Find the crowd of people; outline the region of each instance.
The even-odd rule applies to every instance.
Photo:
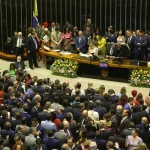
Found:
[[[105,57],[123,57],[138,60],[145,60],[145,61],[149,60],[150,44],[150,31],[143,32],[142,30],[133,31],[128,28],[124,33],[122,29],[118,31],[114,31],[113,27],[111,26],[108,27],[108,31],[103,36],[101,31],[99,27],[95,29],[93,23],[92,25],[91,19],[87,19],[82,31],[82,29],[79,30],[77,26],[72,26],[67,20],[65,24],[61,29],[61,25],[59,23],[51,22],[50,27],[47,22],[42,23],[44,24],[37,23],[37,27],[34,29],[31,27],[28,28],[28,37],[26,38],[23,37],[21,32],[14,32],[14,37],[11,39],[9,36],[7,42],[4,43],[4,52],[11,53],[15,53],[18,57],[20,54],[23,60],[24,56],[24,49],[26,46],[26,51],[29,57],[29,65],[33,70],[33,66],[38,66],[36,62],[35,53],[41,47],[46,46],[50,48],[63,50],[65,51],[69,51],[73,53],[81,53]]]
[[[127,89],[124,87],[121,88],[120,93],[115,93],[114,89],[105,90],[105,86],[103,85],[95,89],[91,86],[93,85],[89,83],[86,89],[83,89],[81,84],[79,81],[73,88],[69,86],[69,82],[61,83],[58,79],[52,82],[49,78],[39,79],[37,75],[32,77],[28,72],[23,74],[19,72],[14,73],[13,68],[13,64],[10,64],[10,70],[4,71],[0,78],[0,149],[5,150],[50,150],[54,149],[63,150],[138,150],[146,150],[150,149],[150,145],[149,141],[150,137],[150,129],[149,124],[150,116],[150,96],[147,96],[144,102],[144,98],[142,94],[135,90],[131,91],[132,98],[126,95]],[[20,60],[19,56],[16,60]],[[14,64],[17,65],[18,61]]]

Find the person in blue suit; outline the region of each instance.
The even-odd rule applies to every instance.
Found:
[[[129,111],[128,115],[129,119],[131,116],[133,103],[133,98],[131,97],[128,98],[128,103],[124,106],[124,110],[128,110]]]
[[[60,141],[56,139],[53,138],[54,133],[53,130],[48,130],[48,137],[47,137],[43,139],[43,144],[45,144],[48,150],[56,149],[59,150],[61,149]]]
[[[79,31],[78,34],[80,36],[76,37],[75,43],[76,47],[76,48],[79,54],[81,52],[85,54],[87,53],[86,49],[86,45],[87,41],[86,42],[86,37],[84,36],[82,31]]]
[[[147,39],[145,35],[144,37],[143,31],[139,30],[139,32],[138,36],[135,37],[134,43],[135,47],[134,46],[135,59],[140,60],[146,60],[147,50]]]

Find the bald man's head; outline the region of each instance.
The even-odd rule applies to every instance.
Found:
[[[80,37],[84,34],[83,33],[82,31],[78,31],[80,32],[78,33]]]
[[[63,120],[64,128],[64,129],[68,129],[69,125],[69,122],[65,120],[64,122]]]
[[[147,124],[148,123],[148,119],[145,117],[143,117],[141,121],[142,124]]]
[[[86,118],[88,115],[88,111],[86,110],[85,109],[82,113],[82,115]]]

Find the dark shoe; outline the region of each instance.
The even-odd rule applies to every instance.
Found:
[[[30,69],[34,70],[35,69],[31,66],[30,65]]]
[[[41,68],[41,66],[35,66],[35,68]]]

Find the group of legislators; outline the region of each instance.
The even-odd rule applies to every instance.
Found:
[[[0,149],[3,150],[75,150],[146,150],[150,149],[150,95],[145,97],[145,103],[141,92],[133,89],[131,92],[131,96],[127,95],[127,91],[126,87],[122,87],[118,93],[113,89],[109,89],[106,92],[105,85],[100,85],[95,89],[91,83],[88,83],[87,87],[83,89],[82,84],[78,81],[73,88],[71,87],[68,82],[61,83],[58,76],[58,79],[54,81],[48,78],[43,79],[36,76],[32,76],[27,72],[23,74],[13,71],[13,63],[8,71],[5,70],[0,77]],[[21,57],[17,56],[17,66]]]
[[[31,26],[28,29],[28,37],[26,38],[23,37],[21,32],[14,32],[14,37],[8,39],[4,44],[4,52],[9,53],[15,53],[18,57],[20,54],[23,60],[24,56],[24,50],[25,46],[28,56],[34,56],[29,58],[29,66],[33,69],[33,65],[38,67],[35,56],[35,52],[37,52],[40,47],[42,48],[45,46],[55,49],[59,49],[65,51],[69,51],[73,53],[82,53],[91,55],[92,54],[102,57],[107,57],[111,56],[116,57],[123,57],[131,59],[140,60],[145,60],[145,61],[149,60],[150,44],[150,32],[148,31],[144,32],[140,30],[138,30],[135,32],[129,29],[128,28],[123,35],[123,29],[120,29],[119,32],[115,31],[112,26],[109,26],[107,31],[103,37],[101,33],[102,31],[98,28],[95,29],[93,23],[92,25],[91,19],[87,19],[87,23],[83,25],[83,30],[78,30],[79,27],[71,25],[68,20],[62,28],[59,23],[51,22],[50,26],[47,25],[49,24],[44,22],[42,26],[39,22],[34,30]]]

